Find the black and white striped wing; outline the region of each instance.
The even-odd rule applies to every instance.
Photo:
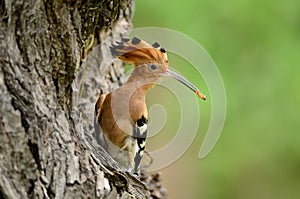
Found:
[[[146,142],[147,132],[147,123],[148,121],[143,115],[142,118],[141,118],[136,122],[133,134],[133,138],[135,138],[137,143],[137,147],[136,152],[134,158],[134,166],[133,171],[134,173],[138,173],[139,168],[144,151]]]

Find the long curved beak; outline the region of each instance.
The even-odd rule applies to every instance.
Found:
[[[167,77],[171,77],[175,79],[180,82],[186,86],[198,95],[201,99],[206,100],[206,96],[201,93],[198,88],[186,79],[175,72],[168,69],[167,71],[162,74]]]

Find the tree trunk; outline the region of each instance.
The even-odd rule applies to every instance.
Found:
[[[92,123],[94,105],[100,93],[110,91],[122,84],[122,78],[123,70],[120,63],[114,63],[107,68],[108,47],[112,41],[128,34],[131,27],[131,20],[134,4],[132,0],[108,1],[89,0],[85,1],[71,0],[64,1],[54,0],[50,1],[42,0],[0,0],[0,134],[0,198],[124,198],[151,198],[148,188],[140,181],[130,174],[122,171],[114,160],[95,142]]]

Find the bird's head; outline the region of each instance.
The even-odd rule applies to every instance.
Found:
[[[113,44],[110,48],[112,55],[116,57],[129,64],[131,64],[135,67],[129,81],[135,81],[142,80],[151,82],[155,83],[162,77],[170,77],[175,79],[182,83],[189,88],[198,95],[201,99],[205,100],[206,96],[201,93],[193,84],[180,75],[173,71],[168,68],[169,64],[167,57],[166,51],[156,42],[151,45],[135,37],[132,39],[123,38],[121,42],[117,42],[117,46]]]

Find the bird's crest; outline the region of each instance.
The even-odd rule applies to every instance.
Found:
[[[120,41],[116,42],[117,44],[113,44],[110,47],[111,52],[113,56],[117,57],[125,62],[129,64],[133,64],[135,66],[139,66],[139,65],[152,63],[161,65],[168,66],[168,61],[166,52],[164,48],[163,48],[156,42],[151,45],[146,42],[135,37],[131,39],[125,38],[124,38]]]

